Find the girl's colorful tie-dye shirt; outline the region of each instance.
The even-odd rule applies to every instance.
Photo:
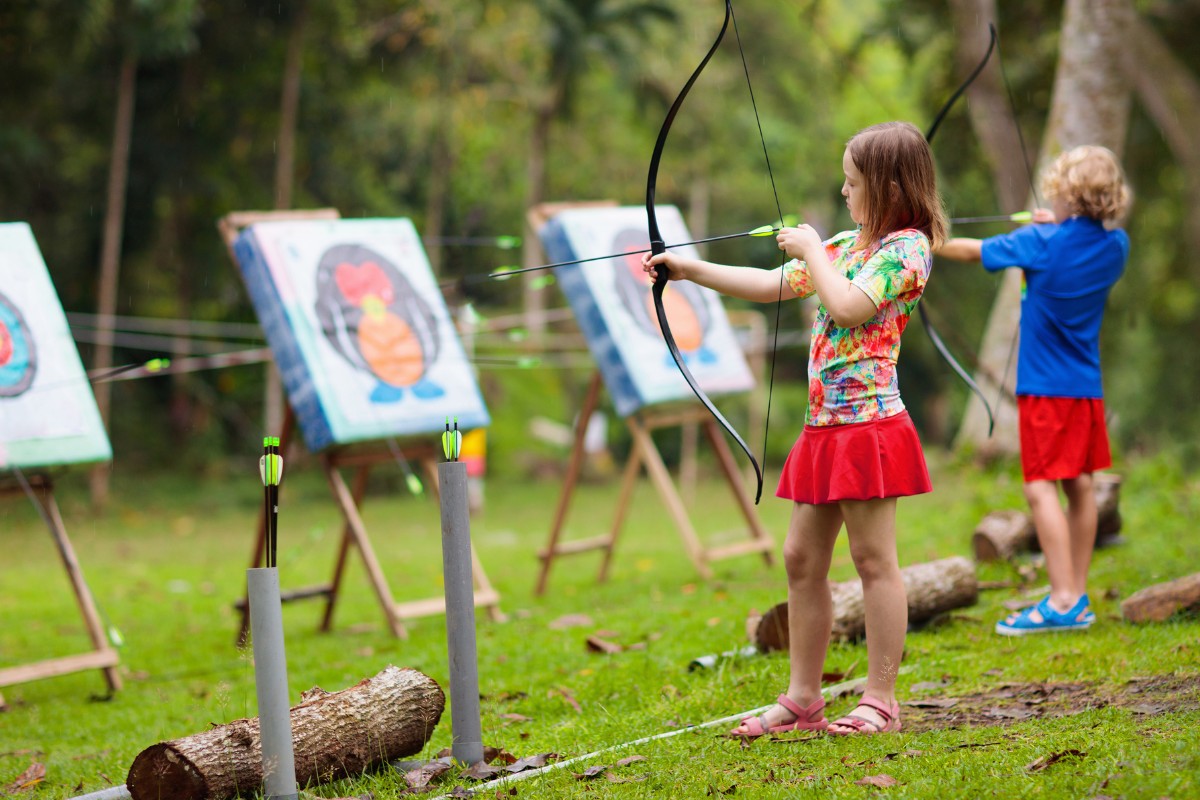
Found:
[[[825,242],[826,251],[835,269],[848,278],[874,302],[878,312],[863,324],[849,329],[837,326],[823,304],[819,308],[811,334],[808,370],[809,402],[805,424],[817,426],[848,424],[889,417],[903,411],[896,370],[902,334],[923,292],[933,263],[929,239],[917,229],[896,231],[883,238],[877,247],[852,251],[858,233],[854,230],[840,233]],[[784,266],[785,276],[794,293],[803,299],[816,291],[805,263],[794,259]]]

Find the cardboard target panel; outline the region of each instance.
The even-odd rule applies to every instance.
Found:
[[[638,207],[568,209],[556,215],[542,228],[541,237],[549,261],[556,262],[621,253],[625,256],[556,268],[556,277],[585,336],[618,413],[624,418],[644,407],[695,398],[676,365],[659,330],[649,279],[641,268],[641,250],[649,247],[645,209]],[[691,373],[705,392],[712,395],[749,391],[755,382],[717,293],[689,282],[670,282],[663,296],[665,310],[678,346]],[[692,240],[677,207],[657,206],[657,218],[666,243]],[[683,255],[699,256],[693,246],[672,248]]]
[[[234,244],[235,257],[282,377],[292,407],[308,448],[314,452],[333,445],[442,432],[446,417],[457,417],[461,430],[488,426],[490,419],[474,375],[435,280],[416,230],[408,219],[265,221],[245,227]]]
[[[30,227],[24,222],[0,223],[0,469],[13,467],[32,468],[111,460],[111,449],[90,384],[69,329],[59,298]]]

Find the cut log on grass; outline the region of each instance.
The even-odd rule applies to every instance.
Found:
[[[1035,529],[1030,514],[1021,511],[1006,509],[991,512],[982,519],[973,534],[972,543],[975,559],[981,562],[1008,559],[1018,553],[1032,549],[1036,543]]]
[[[1103,547],[1116,541],[1122,528],[1122,521],[1119,509],[1119,500],[1121,476],[1109,473],[1096,473],[1094,477],[1094,491],[1098,512],[1096,547]]]
[[[925,622],[942,613],[975,604],[979,592],[974,564],[967,558],[952,557],[935,561],[904,567],[901,572],[906,591],[910,624]],[[865,616],[861,581],[855,580],[831,584],[833,607],[832,638],[840,640],[854,640],[862,637],[865,631]],[[786,601],[775,606],[762,615],[750,640],[762,651],[786,650],[788,643],[788,610]]]
[[[1020,553],[1039,549],[1031,515],[1024,511],[1005,509],[991,512],[984,517],[975,530],[972,539],[973,552],[977,561],[1007,560]],[[1120,476],[1109,473],[1096,473],[1093,479],[1093,490],[1097,508],[1097,524],[1096,547],[1102,547],[1115,543],[1122,528],[1122,520],[1119,510]]]
[[[305,787],[360,774],[380,764],[419,753],[427,743],[445,707],[445,695],[437,683],[419,671],[392,666],[344,691],[329,693],[315,687],[302,695],[300,704],[290,710],[298,785]],[[187,737],[153,745],[136,756],[126,781],[132,800],[225,800],[241,795],[249,797],[261,790],[263,778],[258,718],[237,720]]]
[[[1137,592],[1121,603],[1122,616],[1129,622],[1158,622],[1166,620],[1179,611],[1191,608],[1200,608],[1200,572],[1168,582],[1153,585]]]

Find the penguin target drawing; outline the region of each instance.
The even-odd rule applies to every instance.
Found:
[[[281,375],[291,406],[309,449],[315,452],[332,445],[441,432],[446,415],[457,416],[464,431],[487,426],[490,421],[475,374],[425,254],[420,236],[410,219],[263,220],[244,227],[232,248]]]
[[[363,245],[336,245],[323,254],[318,265],[316,314],[325,338],[343,358],[357,369],[372,376],[378,381],[370,396],[373,403],[398,402],[409,392],[423,401],[443,397],[445,391],[426,377],[428,369],[439,357],[440,342],[437,321],[429,305],[414,289],[399,270],[382,255]]]

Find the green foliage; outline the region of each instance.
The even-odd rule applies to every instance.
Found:
[[[447,236],[521,234],[524,230],[528,145],[540,113],[560,91],[565,113],[551,121],[546,159],[546,199],[643,201],[647,160],[666,108],[717,33],[721,3],[614,0],[424,0],[317,3],[309,0],[297,138],[294,206],[339,208],[345,216],[408,216],[422,229],[436,212]],[[118,67],[127,52],[139,56],[138,84],[121,268],[120,314],[252,323],[254,315],[213,223],[228,211],[272,207],[284,52],[300,3],[204,0],[93,0],[80,6],[56,0],[32,0],[0,7],[0,219],[30,221],[68,311],[93,311]],[[684,208],[697,236],[746,229],[794,212],[828,234],[851,225],[838,192],[842,143],[860,126],[899,117],[924,127],[962,78],[943,1],[811,0],[793,5],[744,0],[736,4],[737,22],[676,118],[660,174],[658,199]],[[1125,161],[1138,198],[1128,226],[1134,244],[1129,272],[1113,294],[1104,335],[1105,375],[1121,445],[1141,451],[1177,443],[1199,458],[1200,417],[1160,414],[1161,397],[1194,397],[1200,390],[1200,350],[1177,347],[1200,334],[1196,263],[1178,234],[1186,219],[1184,177],[1154,126],[1135,104]],[[1014,112],[1031,149],[1036,148],[1051,100],[1061,9],[1052,3],[997,3],[1000,52],[1013,93]],[[134,419],[166,419],[172,402],[178,431],[192,431],[199,452],[218,458],[237,448],[242,424],[228,409],[257,420],[256,376],[200,374],[188,384],[211,403],[178,402],[183,387],[134,393],[119,410]],[[947,117],[934,148],[943,195],[952,214],[1002,212],[964,105]],[[995,280],[975,270],[939,264],[925,301],[956,352],[969,364],[993,298]],[[905,397],[927,438],[949,442],[966,395],[918,331],[904,342]],[[1182,62],[1198,67],[1191,41],[1200,19],[1187,4],[1143,4],[1138,10],[1163,33]],[[515,253],[447,246],[439,263],[445,279],[481,274],[512,262]],[[517,282],[474,284],[471,298],[488,314],[514,310]],[[757,241],[710,248],[711,257],[773,267],[778,255]],[[772,191],[743,70],[749,71],[775,185]],[[159,463],[123,437],[117,420],[118,452],[144,463]],[[165,354],[118,348],[118,363]],[[790,369],[782,377],[803,382],[803,370]]]

